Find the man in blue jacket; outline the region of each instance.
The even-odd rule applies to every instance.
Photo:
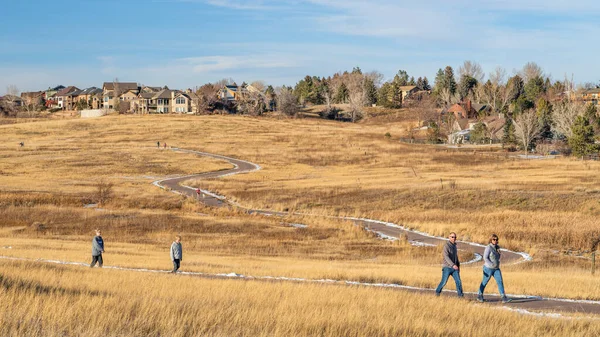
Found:
[[[98,229],[94,232],[96,232],[96,236],[93,238],[92,243],[92,261],[90,267],[93,268],[96,264],[97,263],[100,268],[102,267],[103,263],[102,253],[104,252],[104,243],[103,239],[101,235],[101,231]]]

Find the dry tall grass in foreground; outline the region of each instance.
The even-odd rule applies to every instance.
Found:
[[[14,262],[0,262],[0,334],[24,336],[248,336],[578,336],[592,336],[600,334],[600,322],[586,319],[556,319],[525,316],[489,306],[483,306],[452,298],[438,298],[400,291],[354,287],[232,280],[212,280],[176,275],[162,275]]]

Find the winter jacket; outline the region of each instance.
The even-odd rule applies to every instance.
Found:
[[[171,258],[172,261],[177,260],[175,259],[182,260],[182,245],[181,243],[173,242],[171,246],[170,254]]]
[[[491,269],[499,269],[500,267],[500,259],[501,255],[499,251],[499,246],[490,243],[485,249],[483,256],[484,262],[484,266]]]
[[[104,251],[104,242],[102,237],[100,236],[95,236],[92,241],[92,256],[97,256],[101,255]]]
[[[460,263],[458,257],[457,246],[449,241],[447,241],[443,248],[443,257],[442,266],[451,268],[455,265],[459,267],[460,267]]]

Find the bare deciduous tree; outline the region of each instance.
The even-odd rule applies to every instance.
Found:
[[[457,75],[457,83],[464,76],[468,76],[476,79],[480,83],[482,83],[484,79],[484,73],[480,64],[474,61],[470,61],[466,60],[468,61],[464,61],[463,65],[459,67]]]
[[[524,150],[527,152],[534,139],[539,136],[542,130],[538,117],[534,109],[530,109],[525,111],[515,118],[513,121],[514,127],[515,125],[516,136],[523,146]]]
[[[440,91],[439,96],[440,101],[441,99],[441,104],[447,107],[460,101],[460,97],[458,93],[456,93],[452,94],[449,88],[444,88]]]
[[[552,118],[554,122],[552,129],[557,132],[568,138],[572,137],[573,133],[572,127],[575,122],[576,118],[581,115],[585,112],[585,105],[575,102],[562,102],[555,105],[552,112]]]
[[[365,89],[365,76],[359,73],[355,73],[348,76],[348,83],[347,85],[349,93],[349,102],[351,113],[352,123],[362,118],[363,113],[363,109],[366,104],[367,100]]]
[[[528,63],[524,65],[522,69],[519,73],[520,77],[523,79],[524,83],[528,83],[529,81],[530,80],[536,77],[543,77],[544,75],[542,68],[534,62],[528,62]]]
[[[279,111],[289,116],[296,116],[299,110],[298,104],[298,100],[291,89],[287,88],[282,88],[277,96],[277,104]]]

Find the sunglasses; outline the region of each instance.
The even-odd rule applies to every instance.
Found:
[[[498,241],[498,239],[497,238],[493,238],[492,241]]]
[[[456,238],[456,236],[451,236],[448,238]]]

